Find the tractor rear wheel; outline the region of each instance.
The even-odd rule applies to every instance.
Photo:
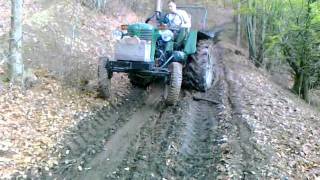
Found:
[[[169,65],[169,69],[171,73],[170,78],[170,83],[165,85],[164,95],[165,101],[167,105],[173,105],[178,101],[181,88],[182,80],[182,64],[181,64],[177,62],[173,62]]]
[[[186,68],[185,67],[184,76],[184,85],[188,86],[200,91],[206,91],[212,86],[214,78],[215,78],[215,60],[212,51],[213,53],[213,42],[209,40],[203,40],[198,42],[197,46],[197,50],[196,54],[190,56],[189,58],[190,58]]]
[[[100,97],[105,98],[109,98],[111,95],[111,78],[106,67],[107,60],[103,58],[101,58],[99,59],[98,70],[98,92]]]

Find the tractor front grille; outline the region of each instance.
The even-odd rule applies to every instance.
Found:
[[[136,36],[140,38],[142,40],[150,41],[152,40],[152,36],[153,32],[152,30],[128,30],[128,35],[131,36]]]

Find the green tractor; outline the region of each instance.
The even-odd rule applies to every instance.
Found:
[[[157,10],[153,16],[149,18],[143,23],[137,23],[121,26],[121,31],[115,31],[114,35],[118,40],[115,46],[115,51],[114,60],[104,57],[99,57],[98,76],[98,88],[99,92],[102,97],[110,97],[110,93],[111,79],[114,72],[118,72],[127,73],[131,83],[136,86],[145,87],[156,79],[163,79],[165,84],[164,91],[164,98],[167,105],[174,105],[178,100],[182,84],[200,91],[207,91],[212,85],[215,78],[215,59],[212,52],[214,43],[217,38],[216,33],[205,31],[207,12],[205,8],[201,7],[178,7],[189,13],[192,18],[192,25],[191,29],[182,28],[175,24],[176,29],[170,28],[167,23],[167,15],[162,15],[161,11]],[[156,25],[148,24],[151,18],[156,18]]]

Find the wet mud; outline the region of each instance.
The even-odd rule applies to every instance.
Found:
[[[231,176],[243,179],[255,179],[258,175],[252,173],[259,162],[263,163],[265,159],[250,140],[251,132],[249,125],[241,119],[241,98],[237,96],[238,87],[231,81],[234,77],[223,63],[223,49],[217,45],[215,49],[217,60],[216,68],[218,77],[214,86],[208,91],[204,93],[186,89],[182,90],[180,100],[177,105],[168,107],[164,105],[161,85],[155,83],[147,90],[134,87],[117,102],[96,111],[80,122],[72,134],[67,136],[61,150],[62,156],[58,166],[49,173],[42,174],[42,178],[73,179],[223,179]],[[233,162],[231,167],[229,161]]]

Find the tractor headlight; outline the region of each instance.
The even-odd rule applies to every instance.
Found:
[[[114,30],[116,31],[113,31],[112,35],[114,39],[118,40],[122,39],[123,35],[124,34],[120,31],[118,30]]]
[[[170,30],[162,30],[164,31],[160,31],[161,37],[163,41],[167,42],[173,39],[174,35],[172,31]]]

